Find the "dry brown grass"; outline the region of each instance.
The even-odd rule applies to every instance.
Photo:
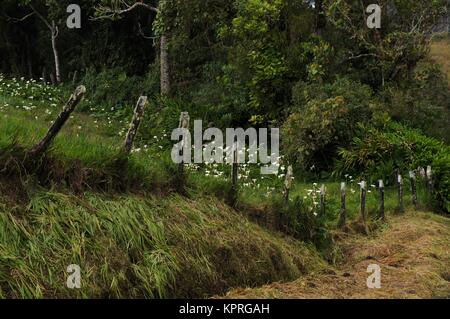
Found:
[[[442,39],[433,41],[431,45],[430,54],[430,58],[436,63],[440,64],[445,74],[447,74],[447,78],[449,82],[449,86],[450,84],[450,39],[446,38],[448,39]]]
[[[349,234],[342,238],[340,244],[345,258],[344,262],[333,271],[323,271],[311,274],[290,283],[277,283],[254,289],[237,289],[227,293],[226,298],[375,298],[425,298],[450,297],[450,221],[446,218],[427,213],[409,213],[405,215],[392,217],[387,226],[368,238],[357,234]],[[370,264],[378,264],[382,270],[382,289],[368,289],[366,285],[368,275],[366,267]]]

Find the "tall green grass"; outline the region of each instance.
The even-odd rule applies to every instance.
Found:
[[[10,207],[0,204],[0,298],[110,298],[201,297],[224,292],[231,287],[262,284],[274,281],[293,279],[306,272],[325,267],[324,263],[312,247],[268,232],[248,221],[213,198],[204,198],[192,201],[180,196],[161,198],[148,195],[144,198],[128,195],[111,197],[104,195],[87,194],[82,198],[57,192],[37,191],[26,207]],[[66,267],[71,264],[79,264],[82,270],[81,289],[70,290],[66,286]]]

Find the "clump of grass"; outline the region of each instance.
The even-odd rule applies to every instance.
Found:
[[[98,297],[107,298],[203,297],[216,293],[222,293],[231,287],[263,284],[274,281],[294,279],[303,273],[324,267],[324,263],[312,247],[269,232],[255,225],[213,198],[202,198],[195,202],[178,195],[162,198],[151,194],[144,197],[132,196],[110,196],[95,194],[87,194],[81,198],[61,193],[37,190],[27,206],[16,206],[0,205],[0,298],[52,298],[59,297],[94,298]],[[71,264],[79,264],[82,270],[82,287],[78,291],[66,288],[66,267]]]

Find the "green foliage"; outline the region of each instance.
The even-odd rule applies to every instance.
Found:
[[[420,63],[414,73],[413,77],[398,84],[393,83],[385,87],[380,94],[383,101],[383,107],[393,119],[401,122],[411,127],[420,129],[428,135],[450,142],[448,131],[450,124],[450,115],[449,111],[450,91],[448,88],[447,80],[438,66],[430,63]]]
[[[13,208],[0,203],[0,298],[159,298],[163,297],[200,298],[222,293],[235,286],[263,284],[270,281],[293,280],[302,273],[325,267],[319,255],[310,247],[298,241],[290,240],[269,232],[245,220],[237,213],[213,198],[204,198],[193,201],[179,196],[157,197],[148,194],[144,197],[131,195],[119,196],[87,193],[80,197],[58,192],[50,192],[38,190],[27,205]],[[66,269],[69,264],[77,264],[81,266],[82,288],[73,290],[66,287],[67,274]]]
[[[88,103],[84,103],[84,110],[88,109],[99,114],[104,114],[115,115],[120,118],[132,114],[134,110],[134,106],[137,100],[140,95],[147,95],[152,97],[158,94],[158,82],[155,78],[154,73],[150,72],[145,77],[135,76],[128,76],[124,70],[120,68],[112,68],[98,72],[93,69],[88,70],[80,82],[85,85],[89,96]]]
[[[271,209],[278,214],[277,215],[279,226],[284,232],[304,241],[311,242],[313,243],[322,251],[328,248],[331,244],[329,234],[325,226],[325,221],[328,219],[326,215],[320,216],[315,206],[308,204],[306,200],[297,197],[292,201],[286,203],[280,197],[278,200],[274,200]]]
[[[368,126],[361,126],[360,131],[354,139],[350,147],[341,149],[339,153],[340,158],[337,163],[335,172],[339,175],[350,174],[358,172],[376,179],[393,180],[395,169],[399,169],[404,172],[422,167],[432,166],[434,176],[435,188],[435,196],[441,208],[448,212],[450,198],[450,194],[448,186],[450,175],[450,171],[448,163],[450,152],[450,148],[443,143],[435,139],[425,136],[418,131],[390,121],[380,127]]]
[[[406,0],[381,0],[376,3],[382,8],[382,30],[375,30],[365,27],[367,16],[365,8],[373,2],[367,1],[343,0],[336,1],[332,0],[324,0],[325,12],[330,23],[340,31],[348,36],[351,40],[343,43],[342,50],[348,52],[348,57],[343,62],[359,69],[361,75],[368,71],[376,75],[371,80],[372,87],[381,87],[387,82],[397,82],[409,76],[418,62],[425,58],[428,51],[428,35],[435,22],[446,12],[447,0],[426,1]],[[418,24],[410,23],[421,20]]]
[[[357,127],[358,123],[367,121],[371,118],[372,108],[371,102],[372,92],[369,87],[341,77],[332,84],[326,84],[322,86],[318,84],[307,85],[299,82],[294,89],[294,104],[293,112],[284,124],[282,129],[283,137],[283,149],[290,162],[294,163],[303,168],[309,168],[314,164],[319,170],[330,168],[338,147],[349,143]]]
[[[221,80],[224,86],[229,90],[232,97],[237,97],[235,102],[230,105],[232,109],[244,106],[248,108],[248,118],[254,115],[264,116],[265,120],[271,120],[280,116],[280,112],[289,100],[290,88],[290,72],[299,74],[294,70],[289,70],[288,66],[301,64],[294,62],[300,60],[297,56],[290,54],[294,47],[298,46],[299,34],[289,28],[298,22],[299,17],[305,17],[305,5],[298,2],[288,1],[261,1],[249,0],[236,2],[236,14],[230,25],[223,25],[219,32],[221,37],[229,46],[229,57]],[[245,100],[240,99],[242,90],[244,92]],[[240,103],[244,102],[244,105],[236,105]]]

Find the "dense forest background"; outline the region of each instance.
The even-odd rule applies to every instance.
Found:
[[[382,7],[381,29],[369,29],[366,24],[367,14],[365,8],[374,1],[222,0],[104,1],[90,0],[78,1],[82,15],[82,26],[78,29],[66,28],[67,6],[73,1],[5,0],[0,5],[0,72],[10,77],[36,79],[69,88],[82,82],[89,89],[89,102],[84,107],[114,118],[124,118],[131,115],[136,98],[141,94],[150,95],[154,108],[148,126],[140,138],[149,139],[153,131],[171,131],[181,111],[189,111],[191,116],[217,127],[281,127],[283,150],[287,162],[293,164],[302,175],[324,178],[354,172],[383,177],[398,169],[411,169],[435,160],[438,171],[442,165],[448,170],[448,151],[436,152],[448,146],[450,117],[449,109],[450,93],[446,75],[436,63],[429,58],[430,40],[437,37],[432,31],[447,21],[449,4],[447,0],[376,0]],[[435,149],[417,147],[427,136],[433,138]],[[448,180],[446,180],[442,195],[441,200],[448,200]],[[56,55],[59,72],[55,67]]]

